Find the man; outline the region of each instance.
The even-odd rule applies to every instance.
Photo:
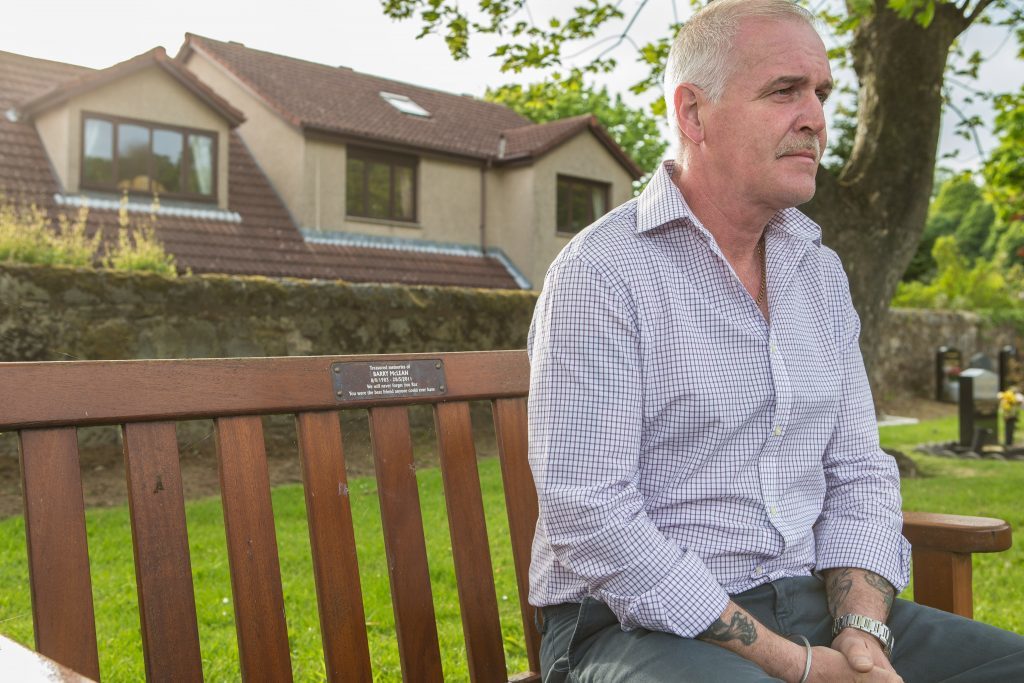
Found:
[[[879,449],[873,407],[858,346],[859,326],[840,261],[820,243],[820,228],[792,207],[811,199],[826,137],[823,104],[833,86],[825,50],[808,13],[785,0],[717,0],[693,16],[676,39],[666,73],[666,98],[681,141],[678,161],[663,164],[640,197],[620,206],[576,237],[550,267],[531,327],[530,459],[541,505],[531,568],[531,603],[543,609],[542,669],[546,681],[851,681],[1024,680],[1024,638],[894,598],[908,581],[909,546],[901,534],[899,479],[895,464]]]

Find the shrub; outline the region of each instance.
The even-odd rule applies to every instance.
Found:
[[[100,236],[86,237],[87,208],[80,209],[73,221],[63,214],[59,217],[57,228],[53,228],[46,212],[35,205],[21,206],[9,202],[0,195],[0,261],[50,265],[61,264],[83,267],[93,266]]]
[[[1005,258],[998,256],[992,260],[978,259],[971,265],[961,252],[954,237],[947,235],[936,238],[932,253],[937,266],[936,276],[931,283],[913,282],[901,282],[891,304],[898,307],[956,309],[977,311],[1020,307],[1024,290],[1024,270],[1018,265],[1007,266]]]
[[[149,219],[133,225],[127,210],[127,194],[121,201],[116,239],[106,245],[102,245],[99,230],[91,236],[87,235],[88,206],[82,206],[72,220],[62,213],[58,216],[55,227],[46,211],[34,204],[15,203],[0,195],[0,262],[13,262],[48,265],[65,265],[89,268],[100,266],[114,270],[155,272],[170,276],[177,275],[174,256],[167,253],[156,237],[153,225],[158,204],[154,199],[153,212]]]
[[[158,199],[154,198],[151,214],[148,220],[132,226],[127,212],[127,196],[123,195],[119,211],[117,241],[108,247],[107,254],[102,263],[106,268],[123,271],[141,271],[154,272],[175,277],[177,273],[174,256],[167,253],[162,245],[156,237],[153,225],[159,205]]]

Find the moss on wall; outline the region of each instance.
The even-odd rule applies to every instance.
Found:
[[[0,361],[258,356],[423,352],[523,348],[536,297],[534,292],[370,285],[210,275],[169,278],[158,275],[83,270],[71,268],[0,264]],[[979,350],[994,356],[1003,343],[1021,343],[1020,332],[1007,322],[996,323],[970,313],[947,311],[892,310],[878,345],[881,350],[872,383],[879,398],[902,394],[932,395],[933,350],[942,344],[960,347],[967,357]]]
[[[343,283],[208,275],[171,278],[154,275],[6,264],[0,266],[0,361],[305,355],[507,349],[524,347],[536,294],[529,292],[387,285],[354,285]]]

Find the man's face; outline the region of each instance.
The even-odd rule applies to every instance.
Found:
[[[732,68],[721,100],[706,108],[703,154],[709,170],[718,180],[737,192],[740,199],[774,211],[799,205],[811,199],[815,190],[815,175],[826,141],[823,103],[832,88],[831,72],[823,43],[812,27],[799,20],[754,20],[744,20],[734,39]]]

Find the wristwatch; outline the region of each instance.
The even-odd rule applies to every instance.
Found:
[[[863,631],[875,637],[881,642],[885,655],[890,658],[894,644],[894,638],[888,626],[882,622],[862,615],[849,613],[835,619],[833,623],[832,635],[834,639],[844,628],[852,628]]]

